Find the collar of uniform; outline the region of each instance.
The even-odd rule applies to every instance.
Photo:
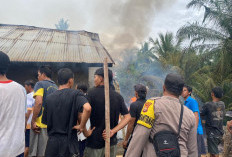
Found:
[[[169,96],[162,96],[162,98],[172,100],[178,102],[180,101],[178,100],[180,99]]]
[[[104,88],[104,85],[100,85],[95,88]]]
[[[110,84],[109,86],[109,90],[114,90],[115,92],[115,90],[114,86]],[[100,85],[96,87],[94,88],[104,88],[104,85]]]
[[[146,97],[145,99],[139,98],[135,101],[146,100]]]
[[[184,101],[187,102],[191,99],[191,96],[190,96]]]

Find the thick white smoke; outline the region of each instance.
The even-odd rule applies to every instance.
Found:
[[[89,4],[88,7],[92,8],[92,12],[88,13],[89,19],[88,25],[91,30],[97,30],[101,36],[100,36],[108,50],[112,52],[114,56],[115,56],[123,50],[132,48],[141,43],[148,36],[152,29],[152,24],[155,19],[155,14],[162,9],[168,9],[176,0],[121,0],[113,1],[99,0],[93,3],[92,4],[93,0],[87,0]]]
[[[28,25],[49,28],[54,28],[59,19],[62,18],[69,20],[71,30],[84,30],[99,33],[102,43],[109,51],[114,56],[123,51],[121,50],[129,49],[139,44],[148,37],[152,29],[152,23],[154,22],[156,13],[163,9],[169,9],[172,4],[178,0],[48,0],[29,0],[13,0],[9,1],[4,1],[4,5],[0,5],[0,15],[1,23],[21,25]]]

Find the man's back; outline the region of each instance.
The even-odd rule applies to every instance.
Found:
[[[181,109],[181,104],[180,104],[178,99],[171,97],[163,96],[162,98],[155,101],[155,121],[151,134],[153,138],[154,134],[160,131],[165,130],[169,130],[175,132],[177,135],[178,131],[179,121]],[[188,156],[189,151],[194,151],[194,147],[190,147],[195,145],[197,149],[196,140],[193,138],[196,137],[195,117],[191,110],[190,110],[186,107],[184,107],[183,118],[181,128],[179,141],[181,153],[181,156]],[[196,149],[196,153],[197,155],[197,151]],[[194,136],[192,135],[195,134]]]
[[[48,135],[50,136],[59,134],[60,135],[68,135],[69,125],[71,116],[71,112],[73,112],[77,115],[75,115],[76,119],[78,115],[78,112],[81,112],[82,106],[83,104],[87,103],[87,98],[86,100],[82,94],[79,94],[79,97],[77,91],[70,89],[69,89],[65,88],[67,89],[58,90],[51,94],[47,97],[45,107],[43,119],[43,123],[47,123],[47,127]],[[76,102],[74,107],[73,108],[74,102]],[[72,109],[74,110],[76,111],[72,111]]]
[[[126,155],[128,157],[135,157],[139,156],[140,152],[143,152],[143,157],[147,157],[156,156],[154,148],[152,144],[148,139],[153,137],[157,132],[165,130],[172,131],[177,134],[178,132],[179,121],[181,109],[181,106],[178,99],[171,97],[167,96],[163,96],[163,97],[155,99],[154,109],[155,119],[152,128],[148,130],[148,128],[138,123],[137,127],[135,129],[131,143],[136,143],[138,148],[131,148],[130,146]],[[194,115],[191,110],[184,106],[183,119],[180,134],[179,142],[181,153],[181,157],[197,157],[197,145],[196,140],[197,130],[195,126],[195,119]],[[149,122],[144,119],[144,123],[150,124]],[[144,112],[146,115],[147,109],[141,112]],[[139,148],[142,145],[146,146],[143,148]]]
[[[207,130],[211,130],[212,129],[217,130],[223,134],[223,120],[225,113],[225,107],[224,102],[220,101],[218,102],[208,102],[203,106],[202,115],[205,116],[206,122],[206,128]]]
[[[18,155],[24,152],[24,141],[25,135],[24,131],[25,127],[25,118],[26,100],[26,96],[25,91],[24,91],[22,86],[15,82],[11,81],[3,81],[5,82],[0,82],[0,132],[0,156],[9,157],[17,156]]]
[[[87,140],[87,147],[96,148],[103,148],[105,144],[105,142],[102,136],[103,131],[105,128],[105,103],[104,86],[100,86],[92,89],[88,92],[88,96],[90,104],[92,108],[91,117],[90,116],[91,127],[96,127],[96,128],[93,132],[93,133]],[[114,91],[115,90],[110,89],[110,127],[111,129],[118,125],[119,116],[120,112],[123,115],[127,114],[128,112],[123,99],[121,95]],[[111,138],[111,145],[115,145],[117,143],[116,134]]]

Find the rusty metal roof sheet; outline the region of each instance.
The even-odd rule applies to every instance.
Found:
[[[0,24],[0,50],[6,53],[10,57],[11,61],[24,62],[61,62],[84,63],[103,63],[103,59],[107,57],[110,64],[114,62],[110,55],[104,47],[100,42],[98,34],[84,31],[65,31],[53,29],[42,28],[30,26],[16,25],[12,25]]]

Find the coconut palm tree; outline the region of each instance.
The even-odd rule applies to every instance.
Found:
[[[166,34],[162,34],[162,33],[159,34],[159,38],[155,40],[151,38],[149,39],[151,44],[153,46],[151,50],[155,55],[157,60],[161,62],[164,67],[168,66],[169,65],[176,66],[180,66],[180,61],[183,56],[183,51],[182,53],[181,48],[180,46],[182,41],[180,38],[176,43],[175,40],[173,33],[167,32]]]
[[[178,30],[178,37],[187,39],[185,38],[191,39],[191,44],[198,43],[200,42],[205,44],[201,46],[212,48],[217,47],[222,44],[225,40],[230,39],[231,41],[232,37],[232,0],[192,0],[187,6],[188,8],[193,7],[200,9],[204,7],[205,11],[202,23],[201,25],[199,22],[189,23]],[[216,43],[210,44],[206,44],[207,42],[211,42],[210,43],[214,42]]]
[[[58,23],[59,24],[55,24],[55,27],[60,30],[68,30],[69,27],[68,20],[65,21],[63,18],[61,18]]]
[[[189,8],[194,7],[198,9],[204,8],[205,11],[202,23],[197,22],[189,23],[181,28],[177,31],[177,36],[182,39],[190,39],[190,48],[197,50],[200,53],[204,54],[208,59],[207,65],[198,70],[191,75],[190,80],[191,84],[194,85],[196,93],[205,101],[210,99],[209,92],[213,86],[223,86],[225,93],[224,101],[226,101],[227,105],[232,102],[231,94],[232,82],[232,0],[192,0],[187,6]]]
[[[199,64],[199,56],[197,56],[194,50],[190,49],[185,49],[181,48],[182,39],[178,39],[180,40],[175,39],[173,33],[168,32],[165,34],[159,34],[159,38],[155,40],[151,38],[150,39],[151,44],[153,45],[152,50],[153,53],[157,56],[157,60],[163,65],[163,70],[169,71],[172,72],[176,72],[183,75],[187,81],[188,77],[191,73],[196,71],[200,67]]]

